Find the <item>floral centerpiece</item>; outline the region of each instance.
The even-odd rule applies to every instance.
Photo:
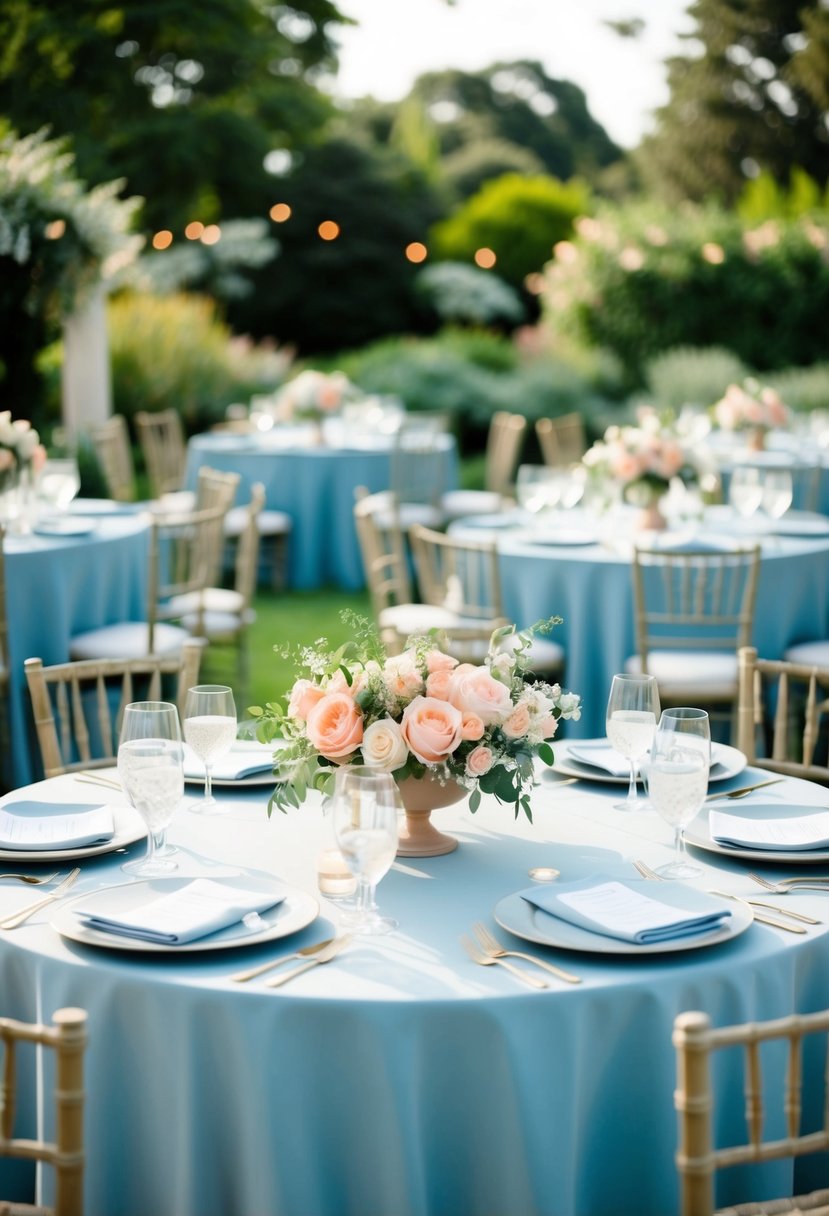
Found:
[[[559,720],[580,718],[580,697],[551,684],[525,681],[533,632],[548,632],[558,617],[517,634],[511,625],[495,631],[483,664],[462,663],[440,649],[433,634],[412,637],[402,654],[388,657],[374,628],[363,618],[343,613],[354,639],[335,651],[329,650],[325,639],[296,653],[300,673],[286,697],[288,706],[253,707],[250,712],[258,721],[257,736],[267,742],[279,737],[287,741],[275,754],[276,786],[268,807],[283,810],[301,805],[309,788],[331,792],[336,766],[355,763],[392,773],[399,784],[407,779],[455,782],[470,793],[469,806],[474,813],[484,792],[532,818],[530,791],[534,782],[533,756],[551,765],[554,755],[549,742],[556,734]]]
[[[275,420],[280,422],[305,421],[321,422],[325,418],[338,413],[346,401],[354,399],[361,395],[343,372],[324,373],[313,369],[306,369],[282,386],[276,394],[273,411]]]
[[[723,397],[710,408],[714,424],[724,430],[731,431],[752,430],[760,443],[769,430],[787,425],[789,421],[789,410],[776,390],[769,386],[762,386],[755,378],[747,378],[740,384],[729,385]]]
[[[654,504],[668,491],[672,480],[678,478],[686,485],[696,483],[698,469],[687,439],[679,430],[672,414],[660,414],[650,409],[641,409],[636,425],[610,426],[605,433],[584,455],[583,463],[592,482],[620,488],[624,500],[645,507]]]
[[[16,477],[21,471],[28,470],[36,473],[45,459],[45,450],[42,445],[37,431],[33,428],[28,420],[20,419],[12,420],[10,411],[1,411],[0,416],[0,488],[9,473]]]

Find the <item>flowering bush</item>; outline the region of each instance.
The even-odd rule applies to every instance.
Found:
[[[533,783],[533,755],[552,765],[554,756],[550,744],[561,718],[579,720],[580,696],[543,682],[525,683],[533,632],[548,632],[556,618],[516,634],[512,625],[494,631],[484,664],[478,666],[460,662],[440,649],[432,635],[412,637],[403,653],[388,658],[374,629],[362,618],[345,613],[355,639],[332,653],[323,640],[297,653],[300,675],[287,695],[287,708],[272,704],[249,710],[258,723],[257,736],[266,743],[279,736],[288,741],[275,755],[277,783],[268,807],[300,806],[309,787],[330,792],[336,765],[356,763],[394,774],[396,780],[433,774],[443,781],[452,779],[471,790],[469,805],[474,813],[484,791],[532,817],[529,792]]]
[[[276,420],[284,422],[296,420],[318,420],[338,412],[347,401],[358,398],[361,394],[342,372],[325,373],[307,368],[283,386],[276,395],[273,414]]]
[[[725,430],[731,431],[748,429],[765,431],[777,427],[786,426],[789,420],[789,411],[776,390],[769,386],[762,386],[754,378],[747,378],[740,384],[733,383],[728,386],[724,395],[712,408],[712,417],[715,424]]]
[[[698,472],[687,442],[670,417],[658,415],[654,410],[640,410],[638,425],[610,426],[602,437],[583,456],[583,462],[592,480],[621,486],[623,498],[642,503],[658,498],[667,491],[673,478],[679,478],[686,484],[694,483]]]
[[[0,416],[0,475],[29,468],[36,472],[45,459],[45,450],[40,442],[38,432],[32,428],[28,420],[20,419],[12,420],[10,411],[1,411]]]

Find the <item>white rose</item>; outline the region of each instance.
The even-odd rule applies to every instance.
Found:
[[[377,720],[365,729],[361,749],[364,762],[367,767],[386,772],[393,772],[402,766],[408,758],[408,748],[402,736],[399,724],[391,718]]]
[[[15,443],[16,437],[15,429],[11,420],[11,416],[9,411],[3,411],[0,415],[0,443],[7,447],[11,446]]]

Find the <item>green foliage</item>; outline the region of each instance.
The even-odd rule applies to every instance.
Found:
[[[578,182],[563,183],[551,177],[543,176],[528,178],[519,174],[507,174],[488,183],[452,215],[434,226],[430,235],[430,242],[437,257],[447,260],[471,261],[479,247],[488,247],[496,253],[498,273],[509,283],[520,288],[528,275],[541,270],[555,244],[571,234],[574,219],[590,209],[589,195],[585,186]]]
[[[172,407],[179,411],[189,432],[202,430],[221,419],[228,404],[249,398],[252,392],[271,390],[283,380],[289,359],[272,349],[251,346],[249,342],[233,338],[229,329],[217,316],[215,303],[206,297],[172,295],[161,297],[125,294],[111,301],[108,310],[113,390],[113,410],[131,419],[138,410],[154,411]]]
[[[164,294],[186,290],[202,292],[224,301],[247,296],[253,289],[253,284],[243,271],[260,267],[270,262],[278,253],[279,245],[272,235],[265,219],[225,221],[221,226],[221,239],[217,244],[206,245],[199,241],[185,241],[166,250],[149,252],[137,260],[119,279],[119,284],[148,294]]]
[[[829,265],[825,255],[829,237],[829,224],[806,217],[793,221],[768,222],[757,229],[744,227],[736,215],[710,206],[662,209],[652,204],[635,203],[621,208],[606,207],[596,218],[580,222],[576,241],[561,244],[547,271],[544,298],[545,323],[555,332],[563,332],[589,345],[609,348],[622,362],[631,388],[642,385],[647,365],[656,354],[681,345],[724,346],[756,371],[809,364],[824,356],[826,318],[829,313]]]
[[[789,368],[767,376],[765,381],[778,392],[785,403],[795,410],[805,412],[829,409],[829,362],[824,361],[805,368]]]
[[[482,326],[503,324],[514,326],[524,318],[524,307],[517,293],[496,274],[460,262],[438,262],[424,268],[417,275],[416,288],[429,303],[444,324],[459,323]]]
[[[732,352],[722,347],[697,347],[681,346],[667,350],[651,359],[645,367],[645,381],[651,397],[659,407],[678,411],[687,404],[705,408],[721,398],[729,384],[742,382],[749,374],[750,369]]]
[[[737,203],[737,212],[746,223],[752,224],[778,218],[795,218],[821,210],[829,210],[829,183],[823,193],[818,182],[796,165],[790,172],[788,188],[780,185],[769,172],[760,174],[746,186]]]

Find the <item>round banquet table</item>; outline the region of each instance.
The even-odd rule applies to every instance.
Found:
[[[52,922],[68,910],[45,909],[19,929],[0,933],[0,1015],[47,1020],[63,1005],[88,1009],[86,1216],[484,1216],[672,1216],[676,1214],[673,1018],[682,1010],[705,1009],[717,1024],[813,1011],[829,1005],[825,923],[798,935],[756,923],[718,945],[640,956],[531,947],[495,924],[497,901],[526,887],[529,866],[556,865],[564,878],[603,872],[637,882],[633,857],[657,866],[670,855],[670,829],[651,811],[622,814],[612,808],[621,788],[587,781],[568,786],[547,771],[533,795],[533,825],[486,797],[474,817],[463,803],[434,815],[461,842],[457,852],[392,869],[377,889],[381,910],[399,920],[399,930],[385,938],[354,940],[335,960],[272,990],[260,978],[242,987],[229,974],[332,935],[339,915],[336,905],[320,896],[320,917],[288,939],[241,949],[165,955],[96,948],[59,935]],[[316,862],[331,833],[316,794],[296,813],[266,817],[267,785],[218,791],[227,813],[204,817],[182,809],[170,829],[184,874],[271,876],[316,894]],[[547,990],[533,991],[497,966],[480,968],[467,958],[458,940],[479,919],[515,948],[526,948],[582,977],[578,986],[550,978]],[[778,1162],[757,1172],[724,1171],[719,1202],[813,1186],[806,1163]],[[696,849],[705,871],[697,886],[749,893],[748,864]],[[85,860],[73,897],[126,881],[118,854]],[[771,787],[762,802],[828,805],[825,788],[789,778]],[[26,792],[58,802],[89,801],[91,787],[61,776]],[[17,884],[0,883],[0,916],[23,907],[34,897]],[[821,894],[789,896],[792,907],[825,919],[827,906]],[[720,1132],[742,1121],[742,1094],[733,1087]],[[716,788],[734,788],[764,774],[747,769]],[[20,1135],[36,1119],[32,1104],[23,1104]],[[14,1184],[31,1195],[33,1178],[16,1175]],[[13,1176],[0,1162],[0,1193]],[[35,1091],[34,1068],[23,1076]]]
[[[593,737],[604,733],[607,698],[613,674],[624,669],[625,660],[635,652],[633,597],[631,567],[632,537],[575,511],[567,518],[534,523],[519,514],[470,518],[449,526],[453,535],[497,540],[505,615],[521,629],[556,614],[564,619],[551,636],[566,649],[565,684],[582,697],[582,720],[567,727],[572,736]],[[785,648],[797,642],[826,637],[829,629],[829,519],[792,511],[777,526],[771,521],[746,526],[725,508],[712,508],[707,515],[710,526],[694,532],[642,534],[645,543],[696,545],[725,540],[761,544],[761,560],[752,640],[762,658],[780,659]]]
[[[240,474],[237,502],[247,501],[252,483],[264,483],[267,509],[286,512],[293,521],[288,546],[288,585],[301,590],[330,585],[356,591],[366,584],[353,516],[355,490],[362,485],[372,492],[390,489],[392,436],[347,434],[330,423],[326,425],[329,443],[314,446],[308,442],[308,428],[287,427],[260,434],[238,435],[217,433],[196,436],[188,442],[187,487],[194,490],[199,468],[204,465]],[[442,447],[436,458],[443,462],[441,481],[447,491],[457,485],[457,450],[453,436],[441,436]]]
[[[146,620],[147,571],[149,547],[149,518],[143,513],[101,500],[76,500],[65,520],[90,530],[76,535],[53,536],[34,532],[24,536],[5,535],[4,546],[8,624],[9,706],[11,752],[4,778],[7,787],[23,785],[42,773],[24,672],[24,660],[30,657],[40,657],[46,665],[68,661],[70,638],[80,632],[124,620]]]

